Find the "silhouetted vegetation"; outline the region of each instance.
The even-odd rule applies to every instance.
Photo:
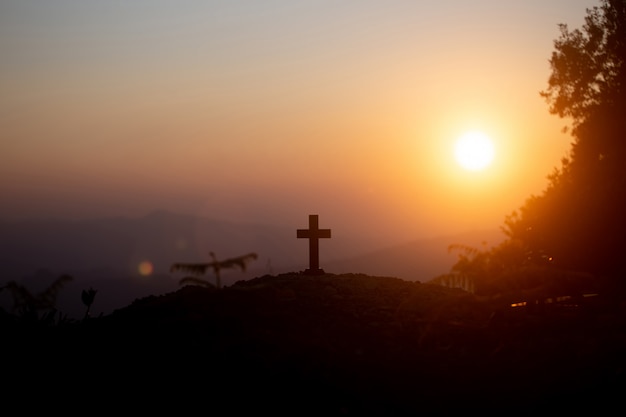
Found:
[[[87,309],[86,308],[85,318],[89,318],[90,316],[91,305],[93,304],[97,290],[94,289],[90,287],[89,290],[83,290],[81,294],[81,300],[86,307]]]
[[[540,93],[550,105],[550,112],[571,121],[572,147],[569,156],[563,159],[561,166],[550,175],[548,188],[540,196],[531,196],[521,208],[506,218],[504,232],[512,239],[520,241],[529,256],[548,256],[553,264],[563,268],[582,270],[596,274],[618,277],[626,269],[622,258],[626,250],[626,151],[626,119],[623,114],[626,107],[626,0],[602,0],[600,6],[588,10],[582,29],[570,30],[566,24],[560,25],[561,36],[554,43],[555,50],[550,60],[552,70],[547,89]]]
[[[555,305],[562,301],[581,308],[585,307],[586,297],[596,297],[602,289],[604,282],[586,272],[555,267],[549,257],[542,255],[530,256],[519,240],[506,240],[500,244],[490,249],[482,249],[461,245],[451,245],[450,250],[459,250],[458,259],[450,272],[434,278],[429,282],[453,288],[461,288],[478,296],[493,300],[497,300],[504,306],[517,305],[534,306]]]
[[[215,275],[216,281],[215,287],[219,289],[221,288],[221,279],[220,270],[225,269],[234,268],[239,267],[242,271],[246,271],[247,263],[258,258],[257,253],[248,253],[248,254],[220,261],[217,260],[214,253],[209,252],[213,262],[205,263],[176,263],[171,266],[171,272],[182,271],[198,275],[202,275],[206,274],[207,270],[212,269]],[[195,277],[185,277],[180,280],[180,285],[185,285],[190,284],[195,285],[214,286],[206,280]]]
[[[56,301],[59,291],[63,288],[65,284],[73,280],[73,277],[66,275],[61,275],[44,290],[36,294],[34,294],[24,286],[14,281],[10,281],[3,287],[0,290],[7,290],[12,297],[13,301],[12,312],[20,318],[29,321],[38,321],[49,324],[54,323],[55,317],[57,312],[56,307]]]
[[[144,410],[169,406],[228,410],[229,414],[314,415],[531,415],[551,412],[561,416],[588,407],[600,415],[619,404],[626,381],[626,340],[623,333],[624,310],[599,302],[592,310],[567,306],[543,312],[511,307],[498,298],[485,299],[460,290],[394,278],[352,274],[310,276],[302,272],[239,281],[216,292],[202,286],[186,285],[171,293],[143,298],[109,315],[48,328],[38,334],[9,327],[4,330],[7,358],[24,358],[14,365],[20,373],[6,375],[20,387],[19,380],[32,383],[34,375],[63,375],[63,382],[29,386],[30,396],[45,390],[46,394],[83,393],[105,405],[112,392]],[[34,373],[23,374],[29,365]]]
[[[450,273],[437,278],[434,282],[459,286],[464,280],[469,281],[477,293],[492,295],[513,290],[527,289],[532,275],[545,277],[533,286],[555,286],[559,276],[570,276],[569,281],[584,280],[573,286],[596,287],[601,283],[611,285],[611,291],[623,284],[623,275],[626,270],[623,255],[626,251],[626,122],[624,114],[626,107],[626,0],[602,0],[600,6],[588,10],[582,29],[570,30],[566,24],[559,25],[560,37],[556,40],[550,61],[552,72],[546,89],[539,94],[547,100],[550,112],[571,122],[572,147],[570,153],[548,177],[549,184],[542,194],[530,196],[521,208],[506,216],[503,227],[507,240],[492,249],[462,248],[457,262]],[[596,276],[594,286],[590,284],[589,274]],[[570,281],[560,291],[570,292]]]

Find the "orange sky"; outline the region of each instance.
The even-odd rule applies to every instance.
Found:
[[[412,1],[266,1],[192,2],[138,1],[129,3],[64,1],[53,2],[0,1],[0,193],[0,219],[35,217],[79,218],[115,215],[143,215],[155,209],[168,209],[223,219],[305,226],[308,214],[320,214],[320,226],[333,228],[333,233],[371,235],[388,242],[475,229],[501,227],[504,217],[546,186],[546,177],[569,149],[570,138],[560,132],[566,122],[551,115],[538,93],[548,85],[549,61],[560,22],[579,28],[591,0],[461,1],[416,2]],[[454,163],[452,144],[464,131],[481,129],[495,140],[496,161],[486,172],[465,172]]]

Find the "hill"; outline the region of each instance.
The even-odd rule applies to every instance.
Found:
[[[67,412],[81,404],[98,404],[99,410],[118,407],[145,412],[174,408],[179,415],[201,410],[235,415],[266,412],[273,415],[451,415],[479,413],[483,415],[559,413],[608,410],[621,403],[621,390],[626,387],[626,315],[617,303],[604,302],[593,305],[563,306],[540,310],[514,309],[496,300],[481,300],[460,290],[395,278],[354,274],[312,276],[290,273],[243,280],[221,290],[188,285],[165,295],[144,297],[106,316],[80,321],[62,322],[52,326],[18,320],[5,314],[2,318],[7,377],[18,388],[5,397],[27,393],[32,398],[40,394],[81,398],[80,402],[63,406]]]
[[[69,274],[74,278],[59,295],[58,308],[73,317],[80,318],[83,312],[80,296],[82,290],[92,287],[98,290],[98,299],[93,312],[107,314],[130,303],[137,298],[175,291],[182,276],[170,274],[170,266],[176,262],[197,262],[210,261],[209,252],[214,251],[219,260],[251,252],[257,253],[259,258],[250,264],[245,272],[238,270],[224,270],[222,276],[223,285],[230,285],[239,280],[250,279],[267,274],[278,274],[305,269],[307,265],[307,242],[296,239],[296,230],[280,226],[235,223],[162,211],[156,211],[145,216],[136,218],[109,218],[75,221],[49,219],[12,222],[0,222],[0,285],[10,281],[16,281],[35,293],[45,288],[61,274]],[[424,282],[449,270],[456,258],[447,252],[448,244],[457,243],[478,246],[484,240],[493,245],[501,235],[498,231],[479,231],[435,238],[423,239],[387,247],[379,242],[342,234],[340,229],[333,231],[333,238],[325,240],[321,248],[322,265],[326,271],[335,273],[356,272],[372,275],[389,275],[409,280]],[[148,261],[152,268],[150,275],[141,275],[138,266]],[[0,293],[0,307],[9,308],[12,302]]]

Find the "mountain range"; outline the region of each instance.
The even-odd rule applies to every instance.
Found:
[[[0,222],[0,286],[10,281],[18,282],[34,294],[42,291],[55,279],[65,273],[74,278],[59,294],[57,308],[70,316],[78,317],[85,312],[80,299],[80,292],[91,287],[98,291],[91,311],[105,314],[127,305],[137,298],[176,290],[183,275],[169,272],[174,262],[210,262],[209,251],[219,260],[254,252],[259,256],[244,270],[222,270],[222,282],[225,286],[264,275],[301,271],[308,267],[308,242],[296,238],[296,231],[286,226],[231,222],[163,211],[156,211],[142,217],[134,218],[122,217],[75,221],[53,219]],[[481,230],[434,238],[422,239],[381,248],[375,239],[343,235],[338,231],[333,231],[333,237],[320,242],[320,266],[329,273],[362,273],[425,282],[440,274],[448,272],[457,258],[447,250],[450,243],[474,246],[498,244],[505,237],[499,230]],[[0,307],[11,308],[10,296],[4,292],[0,294]],[[208,275],[206,279],[214,283],[214,276]]]

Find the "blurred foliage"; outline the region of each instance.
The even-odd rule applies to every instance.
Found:
[[[508,304],[524,301],[539,302],[564,296],[568,296],[578,299],[584,295],[598,291],[598,281],[589,273],[557,267],[551,258],[545,254],[528,252],[522,241],[509,239],[494,247],[481,249],[463,245],[450,245],[449,251],[458,251],[458,258],[450,272],[434,278],[431,282],[448,287],[463,289],[476,295],[501,300]]]
[[[214,253],[209,252],[213,262],[203,263],[176,263],[171,266],[170,271],[172,272],[181,271],[190,273],[196,275],[203,275],[210,269],[212,269],[216,278],[216,287],[221,289],[221,277],[220,273],[221,269],[239,268],[243,271],[245,271],[249,262],[258,258],[257,254],[253,252],[248,254],[220,261],[217,260]],[[191,284],[212,287],[213,285],[207,281],[196,277],[186,277],[179,280],[180,285],[184,285]]]
[[[540,93],[550,105],[550,112],[571,121],[573,142],[569,156],[561,160],[561,166],[548,176],[549,184],[540,196],[531,196],[519,210],[512,213],[505,219],[504,232],[511,238],[522,242],[527,252],[546,255],[562,268],[582,270],[604,276],[619,276],[624,270],[622,255],[626,249],[626,223],[624,215],[626,211],[626,119],[623,112],[626,107],[626,0],[602,0],[600,6],[588,10],[582,29],[569,30],[567,24],[560,25],[561,34],[554,44],[555,49],[550,60],[552,70],[547,89]]]
[[[569,121],[573,140],[570,152],[547,178],[548,184],[541,194],[530,196],[521,207],[505,217],[503,230],[508,239],[500,245],[489,250],[455,246],[450,249],[460,250],[459,258],[450,273],[436,278],[436,282],[459,286],[468,279],[476,293],[492,294],[532,286],[530,282],[542,276],[555,280],[568,281],[557,276],[579,274],[620,282],[626,270],[622,255],[626,252],[626,119],[624,112],[626,105],[626,0],[601,0],[600,5],[587,10],[582,28],[572,30],[565,24],[560,25],[560,37],[555,40],[550,62],[552,72],[546,89],[539,93],[548,103],[550,112]]]
[[[38,321],[53,324],[57,312],[56,307],[56,301],[59,291],[63,288],[65,284],[73,280],[73,277],[66,275],[61,275],[55,280],[43,291],[37,294],[33,294],[24,286],[15,281],[11,281],[6,284],[0,290],[7,290],[13,298],[13,313],[23,319],[27,320]]]

